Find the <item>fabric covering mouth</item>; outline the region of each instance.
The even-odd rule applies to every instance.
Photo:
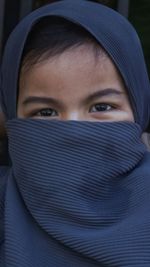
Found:
[[[149,251],[150,239],[148,230],[150,213],[148,208],[150,183],[145,166],[147,165],[146,150],[140,139],[141,129],[137,124],[124,122],[106,123],[77,122],[73,121],[64,122],[58,121],[26,120],[13,120],[7,123],[9,138],[9,151],[13,166],[10,172],[6,198],[6,237],[7,265],[20,266],[20,256],[22,266],[90,266],[129,266],[144,266],[148,266],[150,259]],[[27,233],[25,238],[20,239],[23,233]],[[19,220],[16,222],[17,214],[19,214]],[[143,242],[148,245],[143,246]]]

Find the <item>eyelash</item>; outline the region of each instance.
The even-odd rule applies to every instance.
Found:
[[[94,113],[99,112],[99,113],[112,111],[113,110],[117,108],[114,104],[102,103],[98,103],[93,105],[92,105],[90,109],[89,108],[89,113]],[[45,117],[54,117],[59,115],[57,111],[55,109],[49,108],[46,108],[39,110],[33,113],[32,116]],[[94,112],[93,110],[92,112],[92,108],[95,108]],[[48,114],[47,112],[48,110]]]
[[[42,109],[40,111],[36,112],[32,115],[37,116],[49,117],[50,116],[51,117],[58,116],[58,112],[54,109],[50,108],[46,108]],[[42,113],[42,112],[46,114],[41,115],[40,113]],[[45,113],[48,111],[48,114]],[[52,114],[54,113],[57,115]]]
[[[102,103],[98,103],[94,105],[92,105],[91,109],[90,107],[90,112],[94,106],[95,107],[98,109],[101,108],[101,110],[99,110],[91,112],[91,113],[98,112],[108,112],[113,110],[117,108],[116,107],[114,104]],[[108,110],[104,108],[108,107],[109,105],[109,109]]]

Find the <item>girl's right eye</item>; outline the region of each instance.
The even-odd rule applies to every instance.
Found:
[[[46,109],[42,109],[34,114],[33,116],[36,117],[53,117],[58,116],[58,112],[55,110],[51,108],[44,108]]]

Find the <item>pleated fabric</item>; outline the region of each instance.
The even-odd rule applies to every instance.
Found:
[[[138,37],[131,25],[121,16],[114,11],[102,5],[82,0],[64,0],[44,7],[35,11],[20,23],[10,37],[6,46],[1,69],[0,99],[7,121],[7,129],[11,167],[0,167],[0,266],[5,267],[96,267],[150,267],[150,156],[141,140],[142,131],[149,129],[150,106],[150,97],[149,82],[141,47]],[[80,25],[90,32],[106,50],[119,70],[125,82],[133,109],[136,123],[120,122],[102,122],[48,121],[28,119],[24,120],[16,118],[17,94],[19,71],[23,48],[30,30],[35,23],[45,16],[60,16]]]
[[[8,122],[9,150],[12,161],[12,167],[10,171],[5,200],[5,266],[20,267],[45,267],[50,266],[55,267],[78,266],[111,266],[115,267],[136,266],[150,266],[150,211],[149,207],[150,195],[150,188],[149,169],[150,157],[140,139],[141,129],[138,124],[125,122],[107,123],[91,122],[27,120],[16,119]]]

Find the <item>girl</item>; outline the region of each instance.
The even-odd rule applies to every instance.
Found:
[[[1,104],[7,121],[6,126],[8,141],[9,165],[0,168],[0,181],[1,203],[0,260],[1,266],[12,267],[67,267],[91,267],[98,266],[121,267],[130,266],[143,267],[150,266],[150,211],[149,207],[150,197],[150,156],[141,140],[141,133],[149,130],[150,112],[150,94],[149,81],[139,40],[132,26],[120,15],[114,11],[102,5],[82,0],[66,0],[48,5],[33,12],[19,24],[8,40],[3,59],[1,74]]]

